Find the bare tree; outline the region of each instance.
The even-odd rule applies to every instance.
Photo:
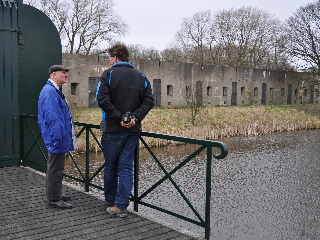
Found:
[[[299,8],[286,22],[286,31],[284,35],[285,39],[282,50],[290,56],[294,62],[297,68],[303,69],[307,70],[309,68],[315,72],[316,74],[320,76],[320,0],[306,5]]]
[[[144,49],[144,47],[140,44],[130,44],[132,45],[128,45],[128,47],[130,54],[130,58],[133,59],[142,59],[142,53]]]
[[[213,37],[215,45],[212,52],[212,57],[213,59],[218,57],[221,64],[236,66],[263,67],[267,66],[271,61],[274,62],[274,57],[273,52],[276,43],[276,39],[280,39],[281,27],[282,29],[281,22],[277,19],[273,18],[268,12],[251,7],[243,7],[238,9],[222,10],[216,13],[214,20],[214,37]]]
[[[191,121],[192,125],[195,125],[196,117],[200,112],[201,108],[201,105],[198,104],[197,101],[194,91],[191,95],[191,102],[189,104],[191,117]]]
[[[184,18],[180,30],[176,33],[175,40],[178,48],[180,48],[183,52],[187,52],[190,57],[190,61],[196,62],[202,66],[204,64],[205,54],[205,48],[211,45],[212,41],[212,25],[211,10],[203,11],[195,14],[190,18]]]
[[[161,54],[161,60],[165,61],[182,62],[183,62],[184,58],[184,54],[182,50],[180,48],[173,46],[169,46],[171,47],[168,47],[162,51],[161,50],[160,56]]]
[[[123,20],[113,11],[114,5],[113,0],[42,0],[27,0],[25,2],[39,9],[49,16],[55,25],[61,37],[62,42],[67,52],[72,53],[79,53],[88,55],[94,50],[100,49],[102,45],[112,42],[117,36],[124,36],[127,32],[127,26]]]
[[[279,51],[279,45],[282,41],[281,34],[283,31],[283,27],[280,21],[271,16],[268,12],[251,7],[244,7],[237,9],[223,10],[219,11],[212,15],[210,11],[204,11],[196,13],[190,18],[184,18],[181,28],[176,34],[175,39],[175,48],[180,49],[184,57],[184,61],[195,62],[201,65],[206,64],[221,64],[235,66],[271,68],[275,69],[285,66],[286,59]]]
[[[196,83],[186,87],[186,93],[185,97],[188,107],[190,111],[191,117],[191,121],[192,125],[195,125],[196,117],[200,112],[202,107],[202,92],[201,94],[202,89],[196,86],[201,82],[196,82]]]
[[[161,58],[159,51],[153,48],[146,48],[144,47],[140,44],[132,44],[128,46],[131,58],[131,59],[135,59],[152,60],[160,60]]]
[[[179,48],[173,45],[168,47],[162,51],[159,51],[153,48],[147,48],[143,46],[140,44],[129,44],[128,46],[130,54],[130,58],[132,59],[149,60],[172,61],[177,62],[184,62],[185,58],[185,53]]]

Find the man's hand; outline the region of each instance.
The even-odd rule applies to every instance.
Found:
[[[120,125],[126,128],[129,128],[133,126],[135,126],[136,123],[133,117],[129,123],[127,123],[127,124],[122,121],[120,124],[122,124]]]

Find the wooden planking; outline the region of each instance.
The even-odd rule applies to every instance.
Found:
[[[130,212],[127,218],[122,219],[111,215],[106,212],[104,201],[68,186],[64,185],[64,191],[72,197],[72,202],[73,208],[64,210],[50,207],[46,202],[45,191],[45,177],[27,168],[21,167],[6,167],[0,169],[0,186],[1,190],[0,201],[0,239],[78,239],[128,239],[162,239],[190,240],[196,238],[184,234]]]

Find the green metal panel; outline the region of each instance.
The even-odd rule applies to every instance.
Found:
[[[56,28],[50,19],[41,11],[29,5],[23,5],[19,10],[19,26],[21,26],[21,32],[19,50],[19,82],[20,89],[19,93],[20,113],[24,114],[37,115],[37,102],[40,91],[49,77],[48,69],[52,65],[62,63],[62,51],[60,37]]]
[[[28,157],[32,159],[43,159],[43,152],[36,150],[34,138],[39,139],[39,143],[45,150],[36,119],[28,122],[22,123],[19,117],[22,114],[37,115],[37,104],[40,91],[49,77],[48,70],[51,65],[62,63],[62,51],[60,37],[54,25],[46,15],[37,9],[27,5],[23,5],[21,0],[2,0],[0,3],[0,109],[0,167],[7,166],[19,165],[21,159]],[[41,166],[41,170],[45,169],[46,162],[42,160],[35,164]],[[20,142],[20,137],[25,140]]]
[[[18,42],[17,27],[18,9],[15,2],[1,1],[0,4],[0,113],[0,167],[18,165],[19,163],[19,122],[18,99],[18,73],[17,69],[18,63],[18,48],[17,44]]]
[[[62,50],[60,37],[56,28],[50,19],[41,11],[29,5],[23,5],[19,8],[18,25],[21,29],[19,35],[18,50],[19,94],[19,110],[20,114],[27,114],[37,116],[37,105],[39,93],[49,77],[48,69],[52,65],[62,63]],[[27,123],[22,123],[21,133],[24,140],[21,144],[21,155],[22,159],[29,158],[36,163],[31,166],[41,171],[45,171],[46,162],[43,159],[43,152],[39,151],[35,146],[34,136],[39,137],[39,141],[42,146],[42,149],[46,152],[40,133],[36,119]]]

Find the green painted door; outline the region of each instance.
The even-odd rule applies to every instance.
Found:
[[[25,116],[33,115],[37,117],[37,106],[39,94],[42,88],[49,78],[49,74],[48,70],[51,65],[62,64],[62,50],[60,37],[56,28],[52,22],[44,13],[37,9],[28,5],[23,5],[19,9],[19,14],[18,23],[21,28],[21,32],[18,50],[19,78],[19,112]],[[44,145],[38,125],[37,118],[22,117],[21,122],[21,158],[24,164],[44,172],[46,168],[47,151]]]
[[[22,0],[0,0],[0,113],[0,167],[18,165],[22,162],[26,165],[30,166],[45,172],[47,151],[44,145],[37,122],[37,105],[39,93],[49,77],[48,69],[52,65],[62,63],[62,51],[60,37],[54,25],[46,15],[37,9],[30,6],[22,4]]]
[[[17,5],[7,1],[1,1],[0,4],[0,167],[8,166],[19,165],[19,121],[18,98],[18,45],[17,47],[18,39],[18,33],[17,22],[18,10]]]

